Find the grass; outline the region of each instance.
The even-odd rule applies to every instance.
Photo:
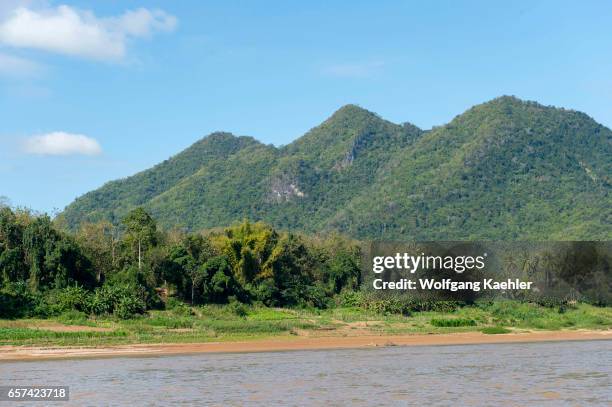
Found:
[[[508,301],[491,303],[464,307],[451,312],[416,312],[409,316],[379,314],[356,307],[335,308],[324,310],[286,309],[246,306],[239,316],[230,306],[209,305],[191,308],[185,306],[163,311],[150,311],[147,315],[129,320],[120,320],[109,318],[89,318],[84,314],[73,311],[48,320],[38,319],[0,320],[0,345],[21,345],[40,346],[51,345],[94,346],[137,343],[175,343],[243,340],[273,337],[289,337],[294,335],[339,336],[374,334],[428,334],[462,332],[482,332],[486,334],[496,334],[512,332],[507,328],[531,330],[590,329],[612,329],[612,307],[601,308],[582,304],[560,310],[556,308],[547,308],[533,304]],[[93,328],[105,328],[105,330],[93,330]]]
[[[481,329],[481,332],[485,334],[504,334],[513,332],[509,329],[504,327],[496,326],[492,326],[494,327],[486,327]]]
[[[90,321],[85,313],[77,311],[69,311],[62,314],[56,318],[57,321],[66,325],[94,326],[96,325]]]
[[[0,343],[13,344],[19,343],[22,344],[36,344],[43,345],[52,344],[61,345],[84,344],[95,343],[99,340],[104,339],[126,337],[127,333],[122,330],[117,330],[106,332],[79,331],[63,332],[59,332],[40,329],[22,328],[0,328]]]

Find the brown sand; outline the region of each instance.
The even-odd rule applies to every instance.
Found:
[[[147,344],[89,347],[46,347],[0,346],[0,361],[19,360],[37,360],[63,358],[91,358],[125,356],[148,356],[199,353],[242,352],[255,352],[354,348],[390,346],[462,345],[467,344],[489,344],[530,342],[593,340],[612,340],[612,330],[598,331],[577,330],[573,331],[544,331],[490,335],[477,332],[446,334],[420,335],[386,335],[376,336],[372,335],[339,337],[285,337],[236,342],[187,343],[173,344]]]

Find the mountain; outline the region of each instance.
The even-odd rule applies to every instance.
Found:
[[[502,97],[474,107],[445,125],[426,133],[392,162],[387,172],[370,189],[340,209],[328,225],[358,236],[373,236],[391,238],[409,237],[422,240],[460,239],[521,240],[607,239],[612,238],[610,186],[612,132],[582,113],[548,107],[510,97]]]
[[[116,222],[135,206],[144,206],[164,227],[181,227],[193,230],[227,225],[243,218],[266,221],[280,228],[313,232],[336,230],[358,238],[436,240],[493,240],[567,240],[610,239],[612,235],[611,196],[612,132],[583,113],[551,107],[504,96],[469,109],[446,125],[425,132],[410,124],[395,124],[355,105],[345,105],[324,122],[287,146],[277,148],[246,137],[236,137],[227,133],[213,133],[175,156],[150,169],[124,179],[111,182],[75,200],[62,214],[70,227],[77,227],[80,222],[107,219]]]

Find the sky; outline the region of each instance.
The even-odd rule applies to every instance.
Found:
[[[55,214],[79,196],[111,180],[132,175],[170,157],[211,132],[221,130],[249,136],[274,145],[288,144],[327,118],[342,105],[353,102],[396,123],[409,121],[424,129],[447,122],[470,107],[504,94],[585,112],[599,122],[612,128],[612,1],[524,1],[502,2],[480,1],[202,1],[92,0],[74,1],[0,0],[0,195],[13,204]]]

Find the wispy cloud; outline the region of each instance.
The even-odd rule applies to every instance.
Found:
[[[384,66],[384,62],[380,61],[370,61],[372,62],[354,63],[346,63],[332,64],[325,67],[322,69],[323,74],[330,76],[350,78],[363,78],[372,76],[380,71]]]
[[[55,7],[38,9],[25,7],[18,7],[8,14],[0,23],[0,44],[17,48],[26,48],[96,60],[115,61],[123,59],[127,52],[127,44],[132,39],[149,37],[157,32],[169,32],[174,30],[177,24],[177,18],[159,9],[150,10],[142,8],[125,12],[120,16],[100,18],[91,11],[80,10],[66,5]]]
[[[31,77],[40,75],[43,70],[39,64],[33,61],[19,57],[2,53],[0,51],[0,75],[4,76],[19,77]]]
[[[45,134],[28,137],[23,143],[23,151],[29,154],[42,155],[99,155],[102,151],[100,144],[93,138],[78,134],[74,134],[63,132],[53,132]]]

